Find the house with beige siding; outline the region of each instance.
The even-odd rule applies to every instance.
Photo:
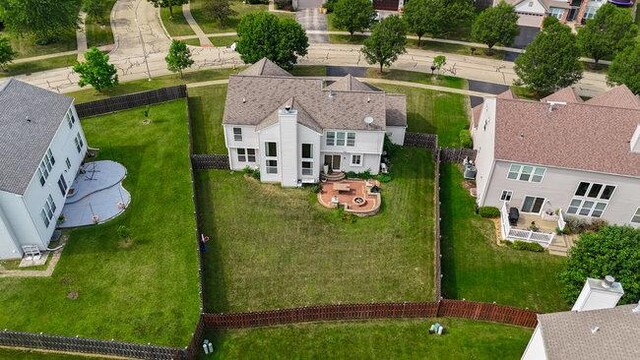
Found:
[[[570,215],[588,219],[603,219],[613,224],[640,226],[640,99],[623,84],[584,102],[571,88],[563,89],[539,101],[515,99],[509,91],[494,98],[489,98],[473,109],[472,135],[477,152],[476,165],[477,204],[481,206],[516,207],[520,213],[539,218]]]
[[[295,77],[268,60],[263,59],[239,74],[230,76],[223,119],[224,134],[231,170],[241,170],[247,167],[259,169],[261,181],[279,183],[285,187],[297,186],[303,183],[317,183],[323,177],[350,171],[379,174],[385,136],[397,144],[403,144],[406,127],[406,96],[398,94],[390,94],[371,87],[348,75],[332,83],[323,79]]]

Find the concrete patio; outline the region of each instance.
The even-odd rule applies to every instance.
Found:
[[[58,228],[69,228],[103,223],[121,214],[128,206],[131,200],[131,195],[121,184],[126,175],[126,169],[119,163],[108,160],[85,163],[73,183],[62,211],[64,222],[58,224]]]
[[[380,183],[376,180],[369,180],[347,179],[339,181],[329,181],[322,184],[322,188],[318,195],[318,199],[321,204],[328,208],[335,208],[340,205],[348,212],[353,213],[359,216],[367,216],[376,214],[379,210],[381,202],[380,192],[371,192],[372,187],[380,188]]]

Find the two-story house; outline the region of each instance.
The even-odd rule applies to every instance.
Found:
[[[246,167],[259,168],[262,182],[280,183],[286,187],[296,186],[302,183],[319,182],[321,173],[348,171],[359,172],[370,171],[373,175],[379,172],[385,134],[396,144],[403,144],[406,127],[406,96],[397,94],[391,94],[372,88],[349,75],[331,84],[322,79],[294,77],[267,59],[263,59],[237,75],[230,75],[223,120],[224,133],[231,169],[241,170]]]
[[[563,89],[539,101],[514,99],[510,91],[485,101],[473,109],[472,134],[477,155],[477,205],[501,207],[505,201],[525,214],[541,215],[561,211],[569,215],[587,218],[601,218],[613,224],[640,226],[640,99],[625,86],[619,86],[584,102],[571,88]]]
[[[71,98],[21,82],[14,79],[9,79],[0,85],[0,259],[20,258],[23,254],[23,246],[37,246],[40,251],[47,248],[70,187],[74,180],[86,152],[86,140]]]

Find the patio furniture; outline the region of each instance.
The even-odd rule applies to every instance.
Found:
[[[509,209],[509,213],[508,217],[509,223],[511,226],[516,226],[518,222],[519,218],[519,213],[518,209],[514,207],[510,207]]]
[[[334,183],[333,186],[334,190],[340,192],[349,192],[351,189],[351,187],[349,183]]]

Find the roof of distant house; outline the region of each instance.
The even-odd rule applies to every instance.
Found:
[[[66,113],[73,102],[72,98],[49,91],[11,78],[0,85],[0,170],[0,190],[22,195],[38,167]]]
[[[304,116],[299,122],[315,130],[331,129],[342,130],[383,130],[388,126],[406,126],[406,96],[398,94],[389,94],[371,88],[349,75],[328,86],[320,79],[294,77],[268,60],[264,59],[239,74],[230,76],[223,120],[223,124],[254,125],[261,129],[277,120],[277,110],[282,108],[289,100],[292,108],[298,111],[298,117]],[[372,117],[374,121],[370,125],[364,122],[365,117]]]
[[[623,305],[608,309],[595,310],[576,312],[572,311],[537,315],[543,339],[545,351],[549,360],[562,359],[562,360],[587,359],[640,359],[640,347],[638,341],[638,334],[640,334],[640,313],[633,313],[632,309],[637,305]]]
[[[566,87],[548,96],[541,99],[541,101],[546,102],[552,101],[555,102],[578,103],[582,103],[583,101],[577,94],[572,87]]]
[[[540,3],[544,6],[547,11],[550,7],[554,7],[566,9],[570,8],[570,5],[568,1],[552,0],[539,0]],[[514,6],[519,5],[517,4],[527,1],[531,1],[529,0],[504,0],[507,3]],[[499,2],[503,0],[494,0],[494,6],[498,4]]]
[[[640,177],[640,154],[631,152],[629,143],[640,121],[640,110],[633,105],[637,100],[626,87],[611,90],[617,93],[616,104],[602,105],[586,102],[570,102],[554,105],[544,102],[500,98],[496,99],[495,148],[495,158],[501,160],[616,174]],[[610,96],[603,94],[601,99]]]
[[[586,101],[587,104],[611,107],[616,107],[640,110],[640,97],[634,94],[624,85],[620,85],[606,92],[592,98]]]

